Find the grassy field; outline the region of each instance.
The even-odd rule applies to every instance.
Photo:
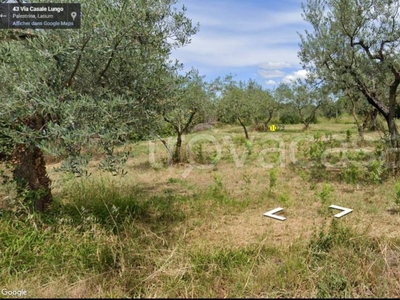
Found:
[[[98,170],[94,161],[90,168],[91,177],[78,178],[56,171],[61,162],[52,162],[48,167],[56,200],[49,215],[43,216],[27,213],[21,205],[15,205],[13,185],[3,185],[0,195],[3,200],[3,209],[0,214],[0,287],[9,290],[26,290],[28,297],[152,297],[206,298],[210,297],[303,298],[361,297],[365,298],[400,297],[400,188],[395,178],[385,176],[378,132],[366,132],[367,142],[357,143],[357,132],[353,122],[344,120],[336,123],[312,124],[309,132],[303,132],[300,125],[287,125],[284,131],[268,132],[250,132],[251,140],[247,142],[240,127],[226,126],[185,136],[184,147],[187,163],[168,165],[168,153],[160,141],[144,142],[130,146],[130,157],[125,167],[126,176],[113,176]],[[278,215],[286,217],[285,222],[267,217],[263,213],[278,207],[285,209]],[[331,209],[330,204],[353,209],[351,213],[341,218],[333,217],[339,210]]]

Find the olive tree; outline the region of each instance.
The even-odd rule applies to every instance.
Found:
[[[170,88],[170,92],[165,94],[165,98],[159,101],[159,104],[155,112],[160,115],[165,122],[170,126],[177,137],[176,145],[174,150],[169,149],[167,143],[161,139],[163,143],[167,148],[170,153],[172,163],[180,163],[182,160],[181,152],[182,142],[182,135],[188,132],[189,128],[195,124],[205,120],[200,118],[203,116],[208,103],[206,87],[202,75],[201,77],[195,69],[184,75],[176,75],[174,82],[171,82]]]
[[[279,107],[278,103],[269,91],[263,89],[262,86],[251,80],[247,82],[242,81],[236,82],[232,80],[232,77],[228,76],[223,82],[220,80],[214,84],[219,83],[220,88],[219,89],[221,94],[217,101],[217,111],[219,120],[225,123],[232,124],[238,123],[242,126],[246,139],[249,139],[247,127],[252,124],[260,128],[265,128],[273,117],[274,113]]]
[[[312,30],[300,35],[301,40],[299,56],[305,68],[325,81],[333,91],[346,90],[357,91],[385,118],[390,137],[390,145],[395,148],[399,147],[398,130],[395,121],[396,100],[400,81],[400,21],[399,17],[400,9],[400,2],[389,0],[309,0],[302,5],[304,19],[312,25]]]
[[[218,103],[218,112],[219,120],[225,123],[232,124],[239,122],[243,129],[244,130],[245,138],[249,139],[248,131],[246,126],[251,125],[252,113],[252,107],[250,99],[246,93],[246,83],[241,81],[238,83],[232,81],[227,84],[222,92],[222,96]]]
[[[260,130],[266,130],[275,113],[279,109],[280,105],[279,101],[273,97],[273,93],[268,90],[263,89],[262,86],[251,80],[249,80],[246,91],[246,95],[250,102],[252,113],[252,122],[255,127]]]
[[[81,30],[34,30],[24,35],[24,39],[15,38],[14,30],[0,32],[0,116],[3,132],[11,146],[10,160],[13,165],[13,172],[20,194],[29,195],[29,199],[37,211],[45,211],[52,201],[51,183],[46,170],[44,154],[78,156],[86,143],[95,136],[109,155],[117,143],[125,140],[138,124],[146,124],[146,111],[153,109],[162,98],[169,81],[164,79],[179,68],[179,63],[170,60],[169,56],[173,48],[184,46],[190,42],[190,36],[196,33],[198,29],[185,15],[185,7],[181,11],[173,7],[177,0],[150,0],[146,1],[126,0],[94,0],[81,2],[82,15]]]
[[[276,97],[282,101],[287,103],[291,103],[295,109],[296,113],[299,117],[304,126],[303,130],[308,130],[310,123],[314,121],[316,116],[316,112],[321,106],[327,98],[326,91],[319,86],[312,77],[307,79],[308,80],[302,81],[298,80],[289,84],[281,83],[276,90]]]

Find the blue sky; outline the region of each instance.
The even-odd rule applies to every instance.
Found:
[[[297,32],[304,33],[306,29],[311,29],[310,25],[304,21],[301,15],[301,0],[179,0],[178,6],[186,5],[187,10],[186,15],[195,23],[200,23],[200,31],[192,37],[191,45],[175,50],[172,54],[172,58],[177,59],[185,65],[185,70],[198,69],[200,74],[206,76],[204,80],[209,81],[219,76],[223,77],[229,74],[235,75],[234,79],[246,81],[251,78],[262,84],[266,88],[274,88],[281,82],[287,82],[296,78],[304,78],[305,72],[301,67],[300,61],[297,55],[300,39]]]

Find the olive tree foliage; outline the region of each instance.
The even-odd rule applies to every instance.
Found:
[[[352,115],[356,125],[360,140],[363,141],[365,140],[364,132],[367,130],[378,130],[382,129],[377,119],[378,115],[378,110],[372,106],[366,101],[365,97],[357,91],[352,91],[348,89],[339,94],[340,99],[345,102],[347,108],[350,114]]]
[[[250,103],[246,97],[246,87],[244,82],[239,82],[238,84],[232,81],[228,84],[223,92],[221,100],[218,103],[218,112],[219,120],[223,122],[223,123],[234,124],[238,122],[243,128],[246,139],[250,139],[248,133],[246,126],[250,124],[251,120],[251,107]]]
[[[299,56],[305,68],[325,81],[332,91],[350,91],[361,94],[386,120],[391,146],[397,148],[399,144],[398,137],[398,129],[395,122],[396,99],[400,82],[400,17],[400,2],[391,0],[309,0],[302,5],[304,19],[312,25],[313,31],[300,35],[301,39]]]
[[[328,98],[327,92],[316,80],[310,76],[305,80],[299,80],[289,83],[291,84],[282,83],[278,86],[275,92],[276,97],[283,102],[292,104],[295,109],[295,113],[297,114],[304,126],[303,130],[308,130],[311,123],[315,120],[317,111]]]
[[[365,140],[364,132],[367,130],[381,130],[382,128],[381,124],[378,119],[378,111],[374,107],[369,104],[364,96],[356,90],[355,91],[347,90],[336,93],[336,99],[329,99],[321,105],[321,111],[323,115],[329,119],[333,118],[337,119],[341,116],[346,113],[353,116],[354,122],[357,128],[360,140]]]
[[[247,87],[246,94],[247,92],[247,97],[250,101],[251,108],[252,112],[252,123],[256,129],[263,131],[267,130],[269,123],[272,119],[277,111],[280,107],[279,100],[274,98],[273,93],[268,90],[263,89],[262,86],[253,81],[250,80]]]
[[[13,165],[13,173],[20,193],[28,196],[37,211],[45,211],[53,200],[43,154],[64,155],[70,158],[68,168],[80,173],[79,158],[83,148],[95,137],[109,160],[102,163],[103,168],[115,171],[113,157],[114,147],[128,139],[134,131],[149,130],[149,118],[147,112],[156,108],[169,84],[168,78],[180,68],[179,63],[168,59],[172,49],[186,45],[190,42],[190,36],[196,33],[198,29],[185,15],[185,7],[181,10],[174,8],[175,0],[126,0],[122,1],[108,0],[94,0],[81,2],[82,17],[80,30],[32,30],[26,39],[8,38],[16,35],[14,30],[0,31],[0,124],[11,147],[0,147],[8,149],[9,159]]]
[[[174,80],[169,87],[170,92],[165,95],[165,98],[159,100],[157,109],[155,111],[172,129],[172,130],[177,137],[176,145],[174,150],[170,149],[167,143],[162,139],[160,139],[170,154],[172,163],[178,163],[182,162],[181,147],[182,149],[182,135],[188,132],[193,125],[204,121],[204,117],[208,107],[208,98],[205,81],[203,81],[204,77],[200,76],[197,70],[193,70],[185,75],[176,75]]]
[[[225,123],[232,124],[239,123],[243,128],[246,139],[250,139],[247,128],[250,124],[258,125],[262,124],[265,128],[273,116],[273,114],[278,108],[277,104],[269,91],[264,90],[259,84],[251,80],[247,82],[240,81],[236,82],[230,78],[226,78],[226,82],[217,105],[219,120]]]
[[[349,104],[346,98],[340,95],[334,95],[338,97],[335,99],[327,99],[327,101],[322,104],[320,110],[320,114],[330,120],[334,119],[336,120],[339,118],[348,111],[350,115],[350,109],[348,109]]]

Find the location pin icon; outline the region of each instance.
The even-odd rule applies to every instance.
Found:
[[[73,18],[73,22],[74,21],[77,15],[77,13],[75,12],[71,12],[71,17]]]

